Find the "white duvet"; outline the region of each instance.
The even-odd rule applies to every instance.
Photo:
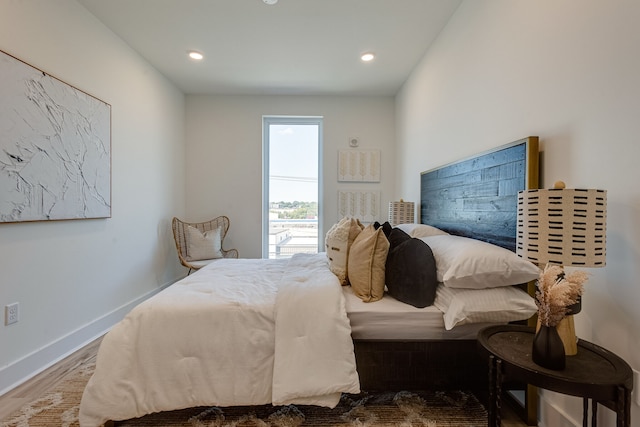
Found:
[[[81,427],[98,426],[108,420],[125,420],[156,412],[200,406],[225,406],[298,403],[333,407],[338,403],[341,393],[359,393],[359,387],[349,321],[346,314],[344,297],[337,277],[329,270],[325,254],[307,255],[299,254],[288,260],[221,259],[178,282],[138,306],[105,336],[98,353],[96,369],[83,394],[79,417]]]

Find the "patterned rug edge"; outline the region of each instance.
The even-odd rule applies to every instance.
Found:
[[[291,427],[305,426],[316,427],[380,426],[473,427],[487,425],[487,411],[472,392],[464,391],[400,391],[396,392],[362,393],[357,395],[344,395],[337,407],[332,409],[313,406],[295,405],[276,407],[269,405],[246,407],[202,407],[152,414],[139,418],[114,423],[119,427],[141,427],[148,426],[181,427]],[[27,404],[0,423],[0,427],[79,427],[78,412],[83,390],[95,367],[95,361],[90,361],[80,366],[51,391]]]

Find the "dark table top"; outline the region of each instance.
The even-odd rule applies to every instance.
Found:
[[[540,366],[533,362],[531,355],[532,351],[532,344],[535,332],[534,328],[516,325],[500,325],[486,328],[479,332],[478,341],[481,352],[487,357],[493,355],[502,361],[502,372],[507,379],[512,378],[543,388],[575,396],[588,397],[601,401],[617,401],[620,386],[629,390],[633,389],[633,375],[630,366],[622,359],[613,353],[588,341],[578,340],[578,351],[576,355],[566,357],[566,368],[562,370],[551,370]]]

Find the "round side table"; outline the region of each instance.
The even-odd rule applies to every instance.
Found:
[[[633,374],[629,365],[622,359],[613,353],[592,343],[582,340],[578,340],[578,353],[573,356],[567,356],[565,369],[559,371],[543,368],[532,361],[531,352],[535,329],[526,326],[512,325],[502,325],[485,328],[478,333],[478,345],[481,353],[489,363],[489,426],[500,426],[500,413],[502,385],[505,381],[519,381],[552,391],[583,398],[583,426],[587,427],[589,400],[592,400],[592,427],[597,425],[597,407],[599,403],[617,413],[617,427],[630,427],[631,391],[633,387]]]

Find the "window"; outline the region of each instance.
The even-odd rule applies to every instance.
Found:
[[[321,242],[318,238],[321,229],[321,167],[322,117],[296,117],[270,116],[263,118],[263,221],[262,258],[285,258],[297,253],[318,253]]]

